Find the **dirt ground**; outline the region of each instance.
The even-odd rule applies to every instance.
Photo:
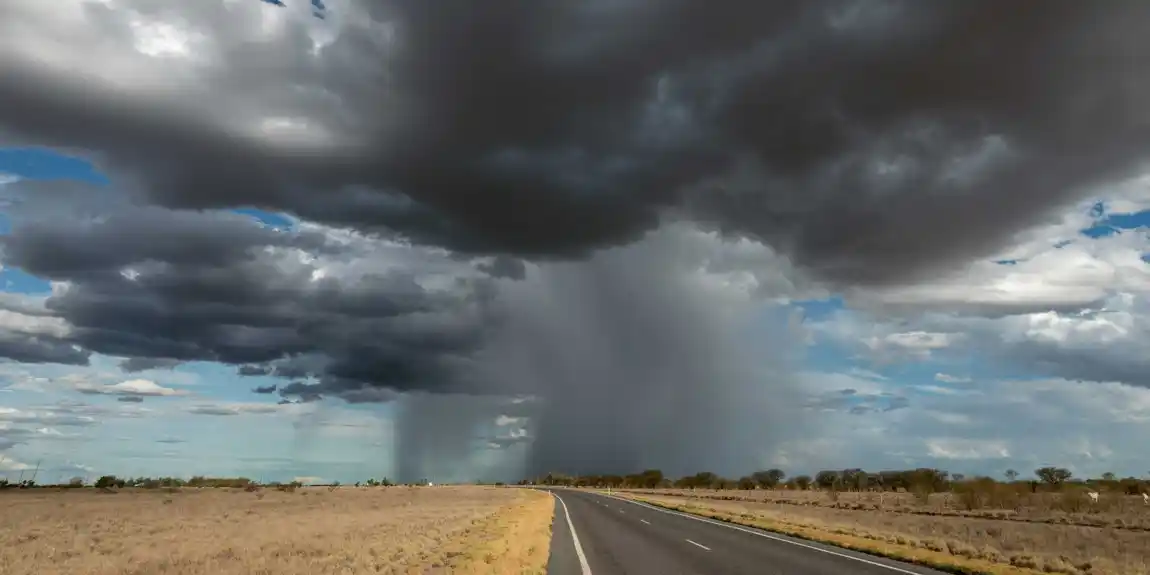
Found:
[[[496,487],[302,488],[294,491],[222,489],[125,490],[67,489],[8,490],[0,493],[0,573],[7,575],[89,574],[94,575],[236,574],[467,573],[544,573],[548,556],[553,505],[551,497],[542,492]]]
[[[690,498],[666,493],[655,495],[648,493],[627,495],[676,508],[834,543],[940,566],[963,567],[1001,573],[1037,572],[1104,575],[1150,575],[1150,534],[1139,530],[1052,523],[1015,521],[947,514],[932,515],[811,505],[798,505],[749,500],[722,500],[711,498]]]

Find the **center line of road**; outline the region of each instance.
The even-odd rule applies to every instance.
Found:
[[[712,550],[708,547],[703,545],[689,539],[686,539],[687,542],[690,543],[707,551],[711,551]]]
[[[645,524],[650,525],[650,524],[651,523],[646,520],[641,519],[640,521]]]

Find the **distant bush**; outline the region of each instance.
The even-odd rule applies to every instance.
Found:
[[[97,488],[101,488],[105,489],[110,488],[123,488],[127,484],[126,480],[118,478],[113,475],[105,475],[98,478],[94,485]]]

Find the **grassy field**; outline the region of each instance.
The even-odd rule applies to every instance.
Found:
[[[1064,512],[1054,493],[1026,501],[1033,506],[997,510],[952,508],[944,496],[916,503],[910,495],[887,493],[881,508],[869,501],[870,493],[841,493],[832,497],[824,493],[763,490],[742,493],[698,491],[693,494],[679,490],[636,490],[617,493],[669,507],[943,568],[955,572],[1016,574],[1033,572],[1104,575],[1150,575],[1150,533],[1127,526],[1144,525],[1150,512],[1138,497],[1137,506],[1121,499],[1091,513],[1079,513],[1104,527],[1071,523],[1076,514]]]
[[[998,485],[991,489],[964,492],[920,494],[887,492],[839,492],[759,489],[755,490],[693,490],[678,489],[632,490],[633,492],[727,501],[744,501],[785,505],[825,507],[852,510],[928,515],[945,515],[1026,522],[1103,527],[1133,530],[1150,531],[1150,508],[1140,496],[1103,492],[1097,503],[1090,502],[1084,490],[1068,489],[1062,492],[1031,492],[1023,486]]]
[[[178,574],[182,575],[400,573],[543,573],[548,558],[553,504],[550,495],[534,491],[491,487],[404,487],[370,488],[342,487],[338,489],[305,488],[292,491],[224,489],[119,490],[77,489],[9,490],[0,494],[0,572],[7,575],[90,574]]]

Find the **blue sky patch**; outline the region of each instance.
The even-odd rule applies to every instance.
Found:
[[[294,221],[290,218],[282,214],[253,208],[240,208],[231,210],[234,213],[249,216],[261,224],[273,228],[283,230],[290,230],[294,225]]]
[[[34,276],[18,268],[11,267],[7,267],[0,272],[0,291],[13,293],[34,294],[46,294],[51,292],[51,286],[50,282],[36,276]]]
[[[803,310],[805,321],[819,321],[827,319],[834,313],[846,308],[845,301],[839,296],[835,296],[830,298],[819,300],[808,300],[795,302],[794,305]]]
[[[1082,234],[1088,237],[1097,238],[1109,236],[1124,230],[1145,229],[1150,228],[1150,210],[1144,210],[1134,213],[1102,215],[1091,227],[1081,230]]]
[[[27,179],[70,179],[96,185],[106,185],[110,182],[89,162],[80,158],[64,155],[42,148],[0,148],[0,173],[12,174]]]

